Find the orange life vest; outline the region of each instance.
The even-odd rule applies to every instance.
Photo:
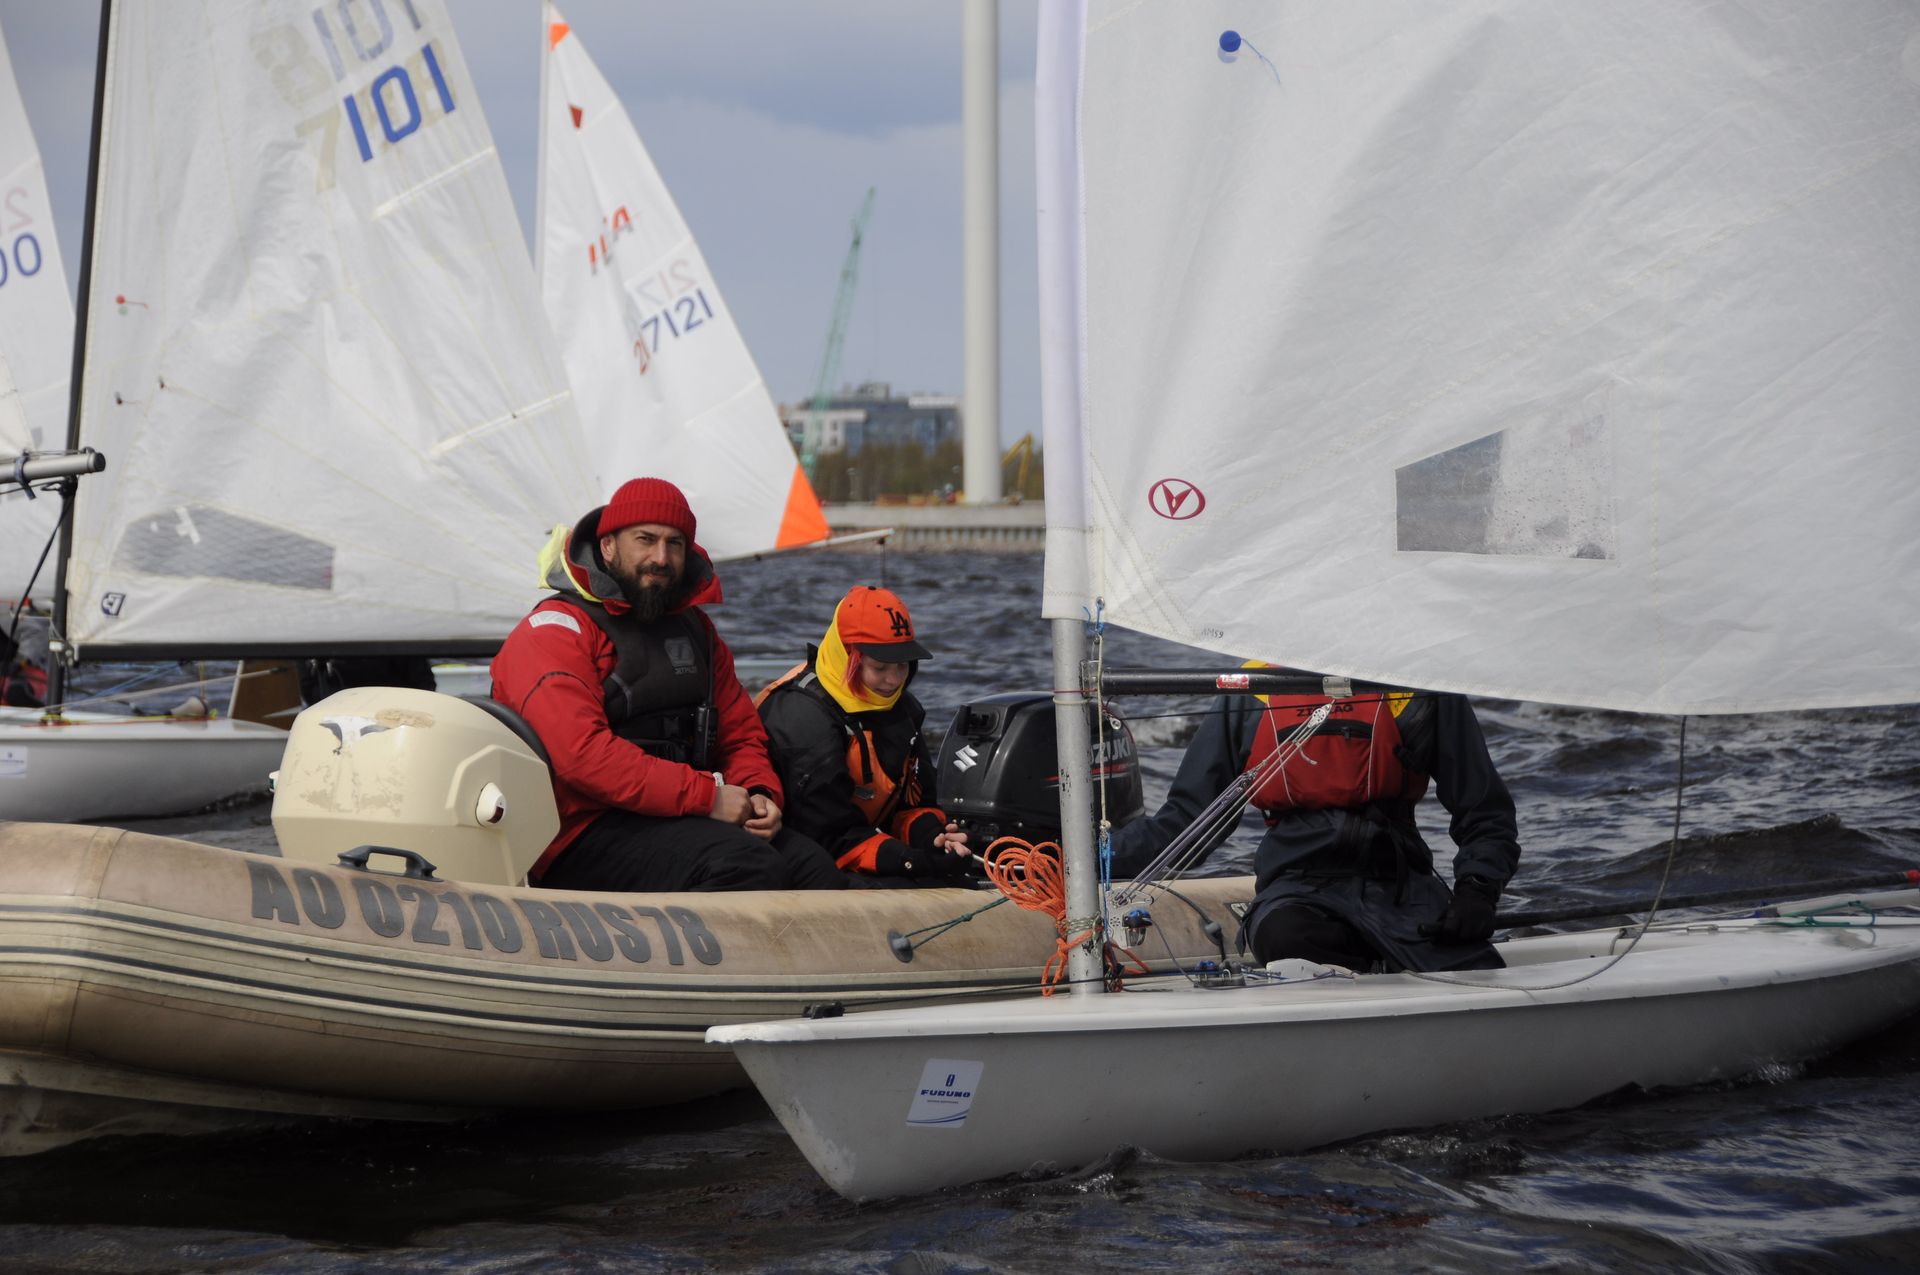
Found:
[[[1323,704],[1334,703],[1333,711],[1294,756],[1266,771],[1249,801],[1271,817],[1287,809],[1353,808],[1379,799],[1416,800],[1426,792],[1429,776],[1406,762],[1398,718],[1413,697],[1402,693],[1332,701],[1322,695],[1272,695],[1256,726],[1256,734],[1244,767],[1251,774],[1267,764],[1279,745]]]
[[[879,831],[839,857],[837,866],[850,871],[875,871],[874,859],[881,845],[891,837],[905,842],[916,819],[929,814],[946,819],[939,808],[921,805],[924,789],[919,772],[918,731],[906,738],[899,775],[888,771],[881,760],[874,731],[847,712],[818,685],[818,674],[804,661],[774,680],[753,697],[756,709],[773,693],[784,686],[808,695],[828,708],[847,735],[846,770],[853,782],[852,803],[865,821]]]

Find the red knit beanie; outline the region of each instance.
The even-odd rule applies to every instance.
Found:
[[[686,498],[676,485],[663,479],[644,477],[631,480],[623,484],[604,508],[597,526],[596,536],[605,536],[637,524],[650,523],[668,526],[683,533],[690,544],[695,540],[696,520]]]

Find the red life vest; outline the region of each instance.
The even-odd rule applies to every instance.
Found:
[[[1271,817],[1285,809],[1355,808],[1376,800],[1417,800],[1426,792],[1429,776],[1403,762],[1402,737],[1397,718],[1412,698],[1401,693],[1335,701],[1333,711],[1295,755],[1267,772],[1249,801]],[[1330,698],[1316,695],[1273,695],[1257,722],[1255,737],[1244,766],[1247,772],[1256,771],[1272,757],[1278,745]]]

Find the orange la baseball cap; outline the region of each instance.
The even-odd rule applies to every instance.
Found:
[[[889,589],[857,585],[849,591],[836,610],[835,624],[843,644],[875,659],[893,663],[900,663],[931,658],[931,653],[916,640],[910,614],[904,603]]]

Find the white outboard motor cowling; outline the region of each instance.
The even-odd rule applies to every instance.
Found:
[[[427,860],[441,879],[500,885],[520,884],[560,828],[549,769],[530,732],[525,740],[495,712],[469,700],[417,689],[365,686],[340,690],[296,716],[274,787],[272,823],[285,859],[335,866],[341,854],[366,846],[410,852]]]

